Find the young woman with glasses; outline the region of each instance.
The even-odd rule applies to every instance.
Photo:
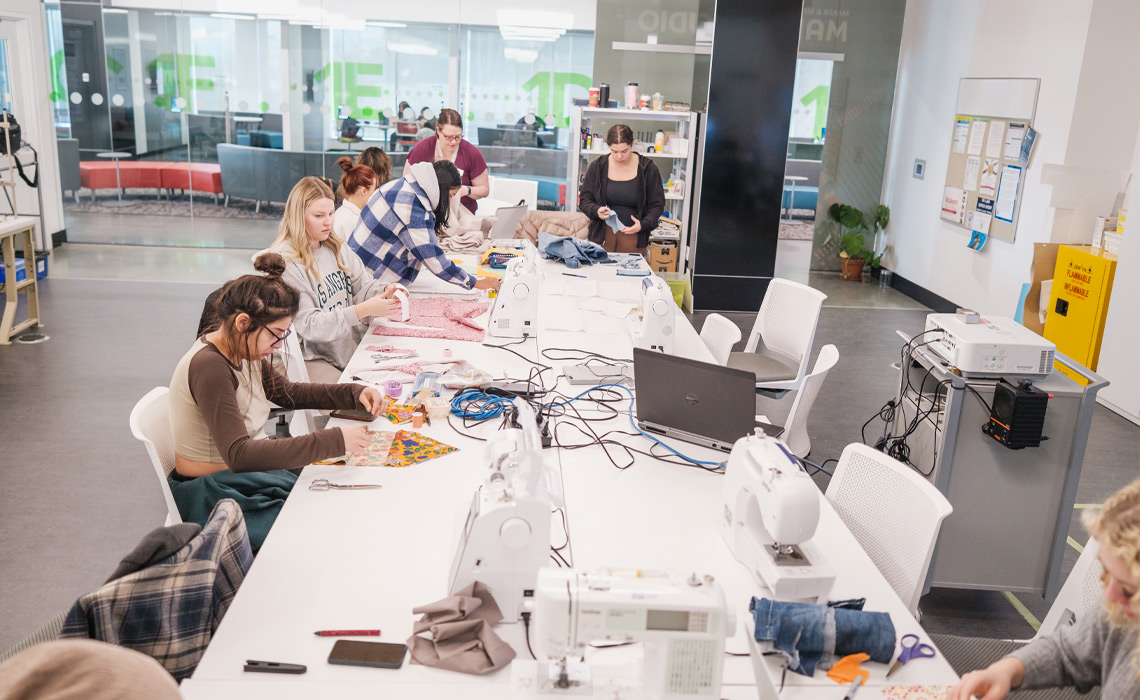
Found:
[[[475,200],[489,195],[489,175],[486,162],[477,147],[462,138],[463,132],[462,118],[456,110],[444,108],[440,111],[435,128],[435,135],[421,141],[412,149],[407,158],[408,165],[425,162],[431,163],[443,160],[451,161],[459,171],[461,178],[459,193],[462,197],[461,202],[470,212],[475,213],[477,206]]]
[[[210,330],[199,338],[178,363],[169,385],[170,418],[175,450],[175,469],[170,475],[171,492],[184,521],[205,524],[216,502],[232,497],[243,510],[252,548],[258,550],[297,477],[288,470],[363,449],[371,440],[363,425],[322,430],[300,437],[265,440],[264,427],[269,418],[270,402],[286,409],[363,409],[377,416],[383,408],[383,397],[374,389],[352,384],[305,384],[288,382],[281,368],[270,360],[292,331],[290,327],[299,305],[299,293],[281,279],[287,265],[280,255],[268,252],[258,258],[254,267],[264,275],[246,275],[227,283],[215,299]]]
[[[335,382],[354,352],[374,316],[386,316],[399,309],[399,302],[393,297],[396,287],[378,282],[345,241],[358,224],[362,207],[376,187],[376,176],[368,167],[353,165],[349,158],[341,158],[348,168],[341,180],[348,196],[337,212],[333,212],[333,194],[327,184],[315,177],[302,178],[291,190],[272,250],[281,254],[288,262],[282,279],[300,293],[300,303],[294,324],[302,342],[302,349],[310,376],[314,381]]]

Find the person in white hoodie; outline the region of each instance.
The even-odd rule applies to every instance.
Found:
[[[289,196],[277,238],[270,250],[281,254],[288,264],[282,279],[300,293],[299,309],[294,320],[294,327],[302,341],[302,348],[311,380],[335,382],[366,332],[372,316],[389,316],[400,307],[393,295],[396,287],[378,282],[334,229],[333,193],[326,183],[315,177],[305,177],[295,185]]]

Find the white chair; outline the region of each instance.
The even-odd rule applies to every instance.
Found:
[[[799,457],[806,457],[810,452],[811,446],[807,428],[807,420],[815,400],[829,371],[835,366],[839,358],[838,349],[830,343],[822,348],[811,373],[805,377],[804,381],[796,395],[785,426],[785,431],[781,436],[792,453]]]
[[[866,445],[856,443],[847,446],[843,452],[825,494],[843,521],[911,612],[917,610],[941,524],[954,510],[944,495],[913,469]]]
[[[287,336],[280,354],[283,360],[287,378],[290,382],[299,383],[308,383],[310,380],[304,357],[302,352],[298,335],[295,330]],[[294,410],[292,419],[290,423],[290,434],[295,437],[316,432],[315,421],[312,410]]]
[[[700,337],[712,354],[716,363],[720,365],[725,365],[734,346],[742,337],[739,327],[725,316],[713,313],[706,318],[700,333]]]
[[[781,278],[771,280],[744,351],[731,353],[727,366],[755,373],[757,389],[781,393],[799,388],[807,371],[808,361],[822,304],[826,295],[805,285]]]
[[[1050,634],[1066,624],[1071,624],[1076,618],[1090,610],[1097,609],[1102,605],[1104,586],[1100,578],[1103,570],[1098,558],[1099,544],[1095,539],[1090,537],[1077,561],[1058,594],[1034,638],[1035,639]]]
[[[170,422],[169,399],[169,391],[167,387],[156,387],[137,402],[130,415],[129,422],[133,436],[143,443],[155,469],[168,510],[168,515],[165,522],[167,526],[183,522],[169,487],[168,477],[175,467],[175,454],[174,441]]]
[[[528,206],[528,210],[532,211],[537,209],[537,203],[538,181],[525,179],[489,176],[489,183],[490,191],[488,196],[492,199],[508,202],[513,206],[523,202]]]

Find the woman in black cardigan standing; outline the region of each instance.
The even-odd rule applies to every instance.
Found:
[[[649,158],[633,153],[633,133],[628,125],[618,124],[609,129],[605,141],[610,149],[610,155],[598,158],[589,165],[583,180],[579,200],[579,210],[590,218],[588,239],[601,245],[609,252],[645,253],[650,232],[656,228],[665,206],[665,202],[662,179],[657,167]],[[615,213],[624,228],[616,234],[605,222],[611,213]]]

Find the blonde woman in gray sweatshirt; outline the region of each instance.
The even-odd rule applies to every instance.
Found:
[[[295,185],[289,196],[277,238],[271,249],[281,254],[288,264],[282,279],[300,292],[300,306],[293,323],[300,338],[311,381],[335,383],[363,337],[373,316],[386,316],[399,309],[399,302],[392,297],[396,286],[380,284],[334,230],[334,208],[333,193],[326,183],[315,177],[305,177]]]
[[[1074,624],[1035,641],[984,669],[967,673],[947,694],[947,700],[969,700],[972,696],[988,700],[1001,700],[1013,689],[1033,689],[1072,686],[1081,694],[1099,686],[1101,700],[1120,700],[1140,697],[1140,648],[1138,641],[1140,622],[1140,480],[1136,480],[1109,498],[1100,511],[1085,510],[1085,525],[1099,545],[1098,557],[1103,567],[1102,580],[1104,587],[1103,609],[1091,610],[1079,616]]]

